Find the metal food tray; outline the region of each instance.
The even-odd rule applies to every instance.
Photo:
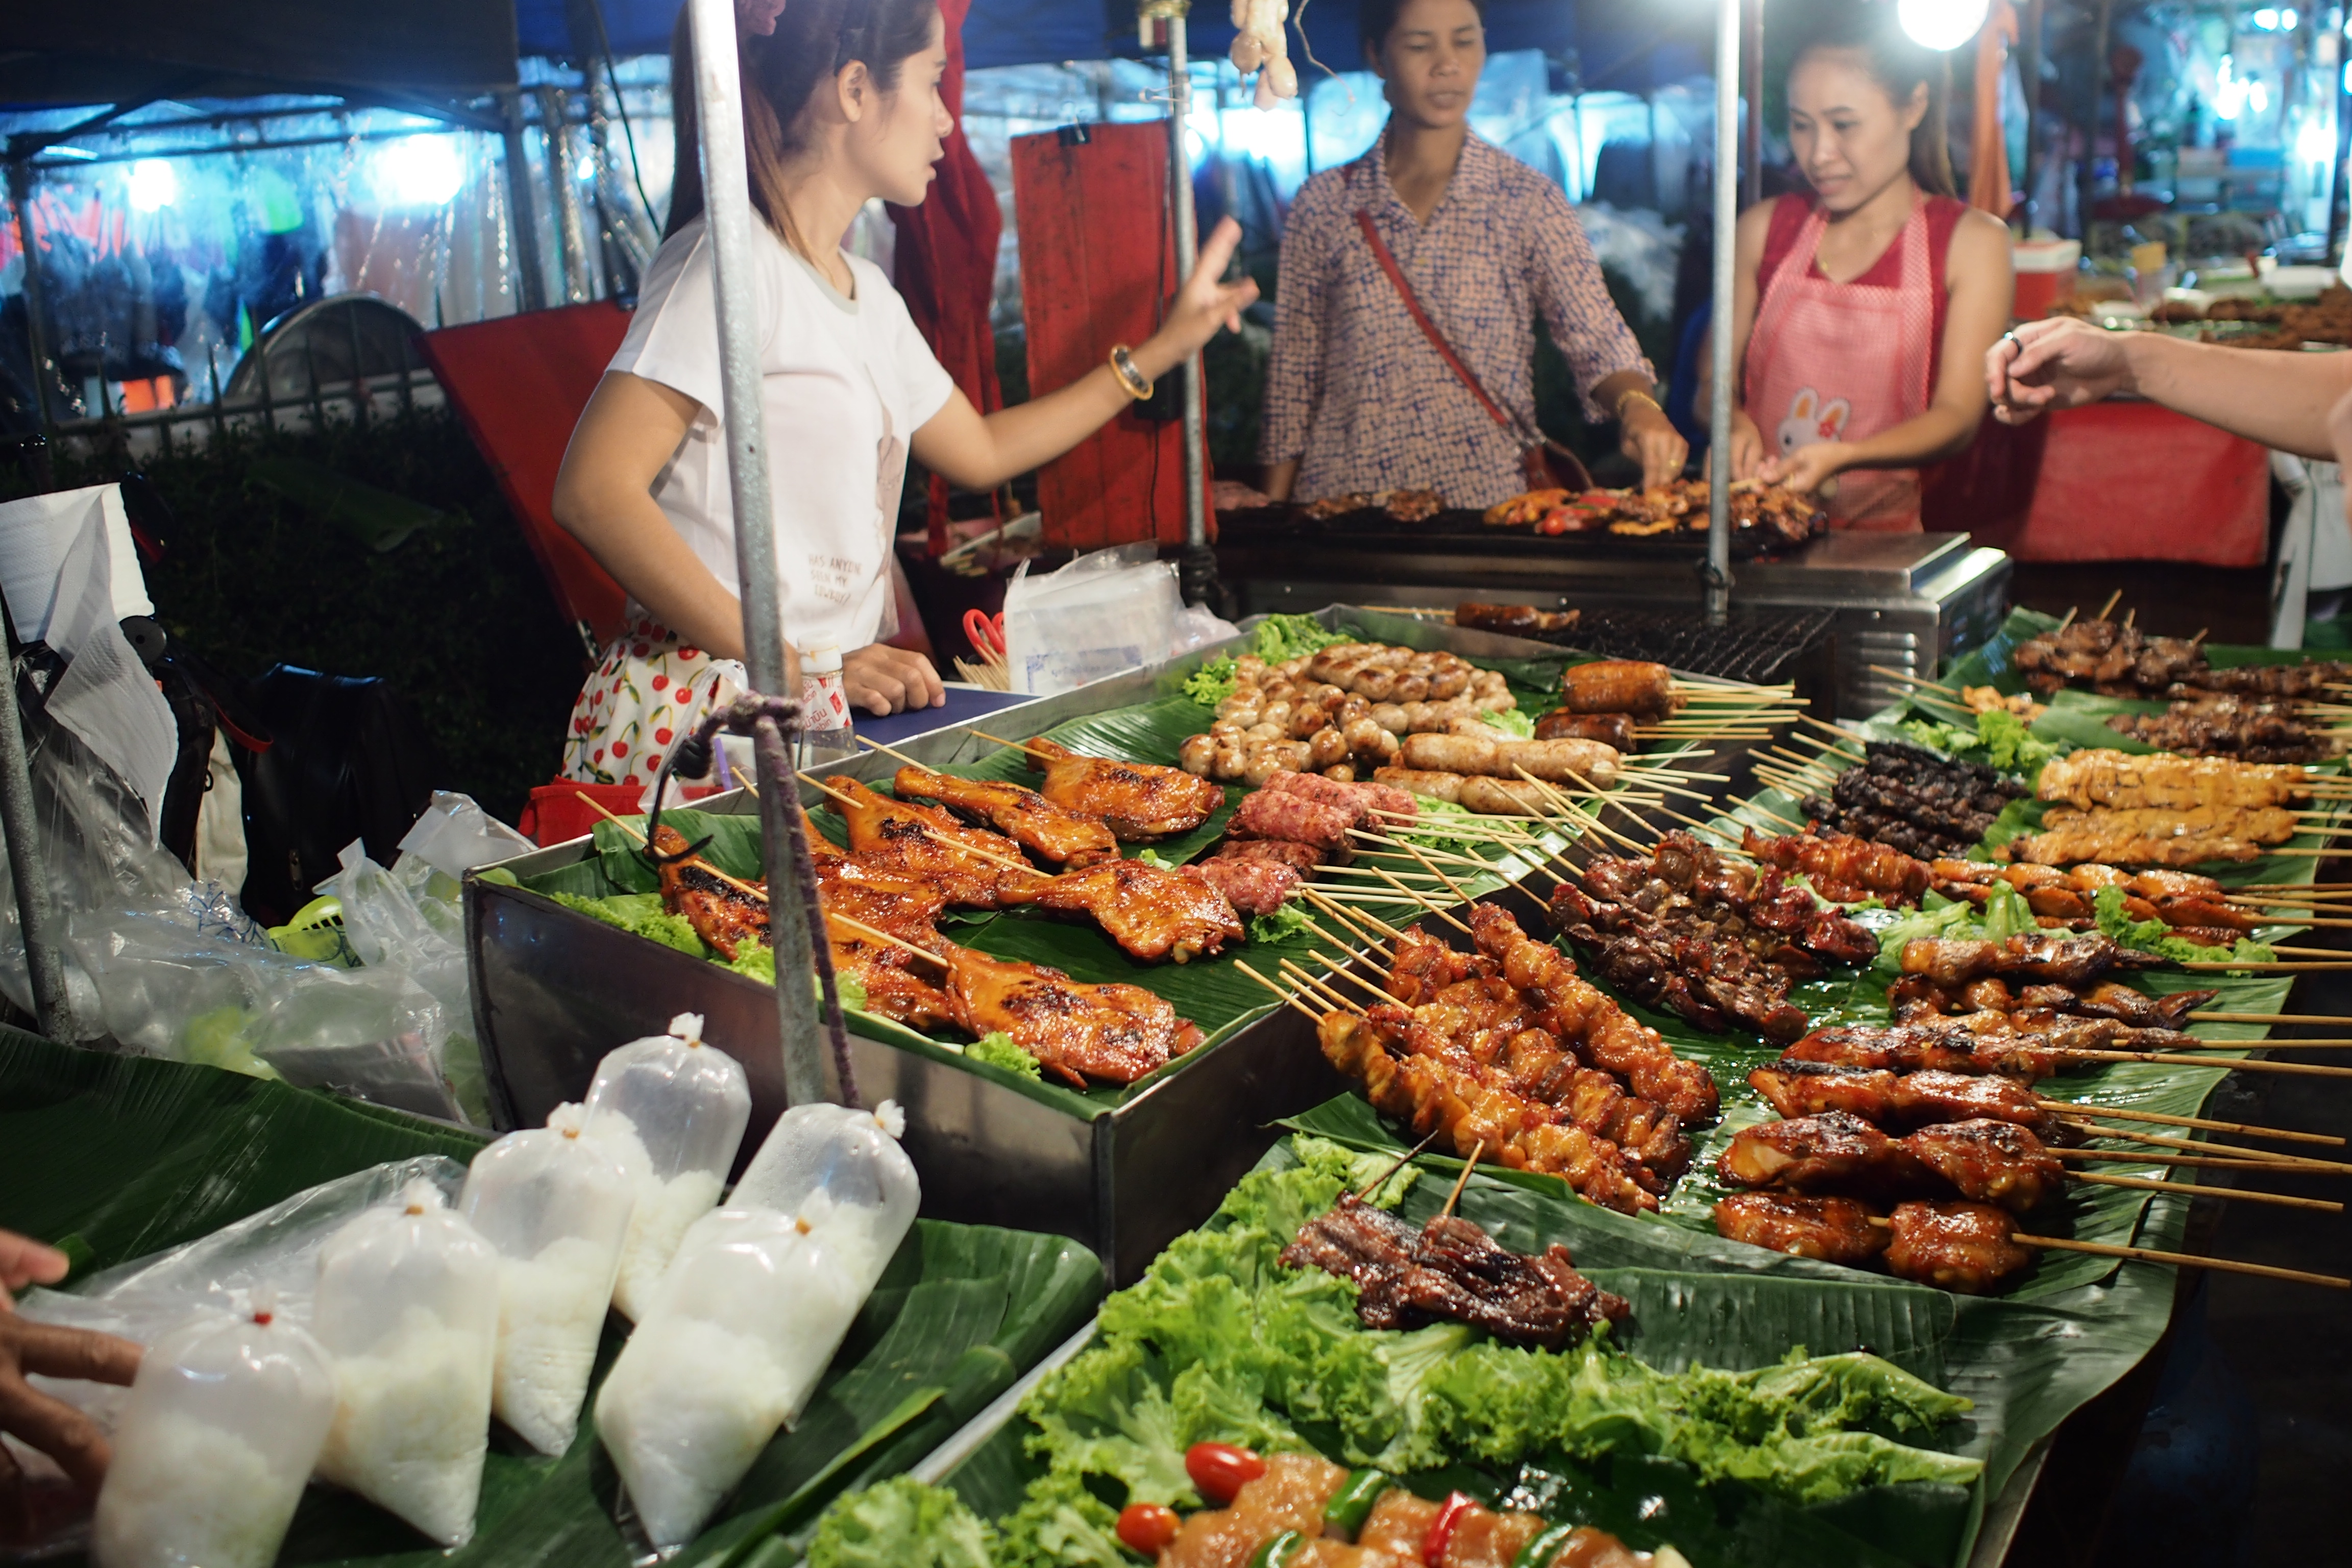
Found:
[[[1345,1083],[1322,1059],[1311,1028],[1295,1011],[1281,1007],[1189,1056],[1123,1101],[1085,1119],[971,1068],[942,1047],[935,1056],[852,1033],[852,1069],[866,1104],[896,1099],[908,1115],[905,1145],[921,1177],[926,1216],[1053,1232],[1081,1241],[1103,1258],[1113,1283],[1131,1281],[1171,1237],[1199,1223],[1276,1138],[1274,1121],[1331,1098]],[[472,874],[464,882],[476,1029],[499,1127],[538,1125],[557,1104],[581,1099],[602,1056],[623,1041],[662,1033],[679,1012],[703,1014],[706,1038],[744,1062],[754,1107],[745,1159],[785,1105],[773,987],[616,928],[541,895]],[[1245,646],[1240,638],[1015,709],[988,721],[998,733],[1036,734],[1069,720],[1172,694],[1208,658]],[[1334,605],[1318,615],[1327,626],[1347,619],[1396,643],[1495,658],[1559,657],[1549,645]],[[901,749],[927,765],[971,762],[998,747],[953,729],[912,739]],[[525,879],[575,863],[595,853],[590,837],[523,854],[496,868]],[[874,752],[811,772],[880,782],[897,771],[898,761]],[[740,792],[696,803],[702,811],[756,816],[756,803]],[[840,1091],[828,1061],[828,1092]]]

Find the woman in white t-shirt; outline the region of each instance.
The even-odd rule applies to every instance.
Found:
[[[878,715],[945,700],[929,660],[877,642],[893,629],[891,547],[907,455],[967,489],[987,490],[1070,449],[1187,358],[1257,296],[1254,282],[1219,283],[1240,237],[1230,219],[1217,227],[1155,335],[1062,390],[983,417],[950,383],[881,271],[836,244],[869,199],[912,205],[923,200],[951,122],[937,89],[946,58],[937,0],[789,0],[770,35],[742,37],[740,63],[752,203],[766,222],[755,233],[755,296],[783,626],[796,647],[839,647],[851,702]],[[568,777],[643,783],[726,686],[728,664],[743,654],[713,295],[691,93],[680,91],[670,233],[646,277],[629,332],[576,427],[554,490],[554,515],[628,591],[630,622],[575,706],[565,750]],[[672,79],[692,80],[682,29]]]

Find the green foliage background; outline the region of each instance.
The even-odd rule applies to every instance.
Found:
[[[556,775],[562,728],[587,667],[581,637],[564,624],[485,459],[450,411],[420,410],[310,433],[225,431],[202,447],[184,444],[139,464],[176,515],[177,531],[145,574],[158,618],[172,636],[235,677],[252,678],[280,660],[336,675],[382,677],[416,709],[439,753],[438,784],[471,795],[494,814],[511,822],[532,787]],[[279,455],[303,458],[447,515],[381,555],[257,479],[255,459]],[[61,489],[115,480],[131,465],[119,456],[59,459],[56,479]],[[0,500],[26,492],[25,480],[0,467]]]

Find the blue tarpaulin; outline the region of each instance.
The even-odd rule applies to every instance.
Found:
[[[1538,49],[1559,60],[1573,58],[1584,86],[1633,91],[1708,72],[1714,5],[1710,0],[1620,0],[1611,5],[1575,0],[1488,0],[1488,47],[1492,51]],[[1139,53],[1132,0],[975,0],[963,37],[967,63],[973,68],[1136,56]],[[623,55],[666,52],[678,6],[676,0],[599,0],[614,52]],[[1306,9],[1306,31],[1317,55],[1338,69],[1354,68],[1360,63],[1353,0],[1312,0]],[[580,0],[516,0],[520,48],[524,54],[572,54],[570,12]],[[1221,57],[1233,37],[1226,5],[1205,0],[1192,11],[1192,45],[1196,58]]]

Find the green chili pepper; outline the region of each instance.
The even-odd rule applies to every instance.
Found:
[[[1248,1568],[1283,1568],[1304,1544],[1307,1539],[1301,1531],[1293,1529],[1283,1531],[1262,1545],[1249,1559]]]
[[[1546,1568],[1579,1527],[1572,1524],[1558,1524],[1546,1529],[1527,1545],[1514,1559],[1512,1568]]]
[[[1360,1531],[1376,1501],[1392,1484],[1387,1474],[1376,1468],[1352,1470],[1327,1505],[1324,1520],[1326,1538],[1350,1542]]]

